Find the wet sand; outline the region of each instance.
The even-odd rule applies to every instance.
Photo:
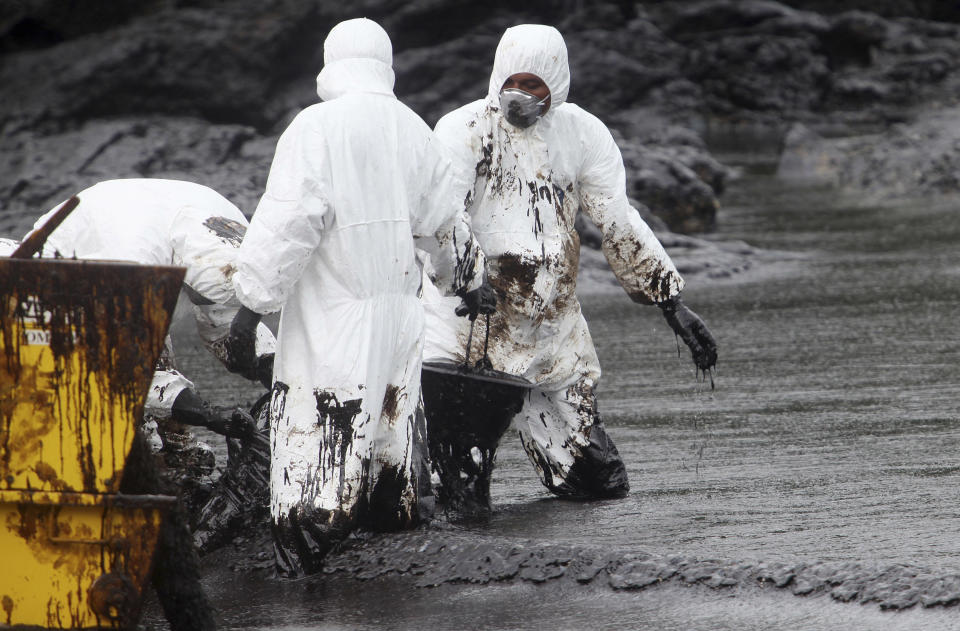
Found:
[[[960,629],[960,548],[956,486],[960,475],[960,372],[954,310],[960,299],[957,204],[863,207],[831,190],[784,186],[768,176],[749,175],[730,186],[714,240],[737,239],[788,255],[726,279],[690,278],[685,301],[705,318],[721,344],[715,391],[696,379],[686,349],[678,360],[675,340],[657,309],[636,306],[618,293],[582,291],[585,311],[605,373],[598,393],[601,413],[628,466],[633,490],[626,499],[579,504],[554,499],[542,489],[514,434],[508,433],[499,453],[491,491],[495,512],[487,523],[436,525],[421,532],[364,539],[330,560],[330,574],[291,583],[274,581],[268,571],[231,571],[229,553],[208,557],[206,582],[227,628],[324,629],[409,628],[590,628],[727,629]],[[146,628],[164,628],[155,606],[147,611]],[[235,381],[207,392],[236,399]],[[589,580],[581,580],[585,558],[599,567]]]

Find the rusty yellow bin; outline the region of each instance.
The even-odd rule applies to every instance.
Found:
[[[137,619],[164,508],[173,501],[173,497],[118,494],[125,462],[183,278],[183,268],[69,260],[0,259],[0,544],[0,628],[21,627],[70,629],[119,628],[133,625]]]

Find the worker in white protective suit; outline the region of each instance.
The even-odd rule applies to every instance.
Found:
[[[198,331],[208,349],[229,369],[253,380],[268,381],[275,341],[271,332],[264,325],[248,332],[249,348],[237,348],[244,358],[242,363],[227,350],[226,343],[234,316],[241,310],[231,285],[237,251],[248,223],[241,210],[210,188],[190,182],[158,179],[126,179],[101,182],[76,194],[80,203],[47,238],[42,256],[122,261],[148,265],[173,265],[187,268],[182,293],[190,302]],[[253,419],[242,410],[226,411],[216,409],[199,396],[193,383],[176,369],[169,335],[145,402],[145,417],[126,465],[121,492],[178,494],[185,479],[183,461],[197,462],[203,455],[209,455],[210,470],[213,464],[212,451],[197,441],[184,425],[203,426],[227,436],[245,438],[257,430]],[[199,560],[193,545],[186,508],[179,506],[165,516],[154,559],[153,583],[172,630],[215,630],[214,612],[199,583]],[[41,228],[60,205],[36,221],[34,230]],[[155,468],[157,458],[168,465]],[[189,309],[177,311],[189,315]]]
[[[242,245],[234,284],[241,302],[256,314],[281,310],[271,410],[271,509],[279,570],[286,573],[315,572],[328,549],[356,526],[380,531],[414,526],[432,510],[420,390],[424,312],[419,298],[421,279],[415,248],[430,252],[442,291],[459,294],[476,310],[492,308],[481,304],[483,259],[449,179],[450,162],[440,152],[429,127],[393,95],[392,45],[386,32],[372,20],[354,19],[335,25],[324,43],[324,66],[316,81],[321,102],[300,112],[279,139],[266,188]]]
[[[468,104],[442,117],[434,131],[451,152],[461,177],[458,194],[464,201],[476,236],[487,257],[487,274],[497,296],[497,311],[490,318],[489,357],[494,369],[526,378],[535,385],[512,422],[544,485],[560,496],[589,498],[622,496],[629,488],[625,467],[598,414],[594,390],[601,375],[598,360],[576,293],[580,240],[574,226],[578,211],[584,212],[604,234],[602,250],[622,286],[636,303],[661,305],[669,322],[690,348],[699,370],[709,370],[716,362],[716,344],[702,321],[679,301],[684,282],[658,240],[627,201],[623,160],[610,132],[599,119],[566,100],[570,81],[565,41],[555,28],[542,25],[521,25],[507,29],[498,45],[486,98]],[[424,293],[428,301],[425,361],[463,361],[470,325],[450,315],[451,305],[434,293]],[[472,357],[481,356],[482,335],[474,335]]]
[[[225,344],[232,322],[241,307],[233,292],[232,278],[237,251],[248,223],[241,211],[228,200],[209,188],[192,182],[144,178],[111,180],[98,183],[77,194],[81,202],[50,235],[44,246],[42,256],[125,261],[148,265],[173,265],[187,268],[182,292],[189,300],[199,335],[208,349],[229,369],[236,372],[241,370],[236,358],[229,356]],[[171,341],[168,335],[164,351],[153,377],[144,408],[148,419],[206,427],[225,435],[241,435],[248,431],[250,419],[215,409],[200,397],[193,383],[177,370]],[[254,370],[244,364],[245,377],[268,382],[275,342],[274,335],[261,323],[253,333],[250,351],[259,359]],[[151,446],[158,451],[163,448],[165,431],[155,432],[150,420],[146,428]],[[36,220],[34,230],[42,226],[60,205]]]

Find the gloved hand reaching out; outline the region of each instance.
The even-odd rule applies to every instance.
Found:
[[[251,439],[257,432],[256,422],[250,414],[241,408],[230,410],[215,408],[201,398],[193,391],[185,388],[176,398],[171,408],[172,419],[186,425],[202,426],[227,437],[243,439]]]
[[[455,310],[456,315],[461,317],[468,316],[471,321],[475,321],[479,314],[490,314],[494,312],[496,307],[496,293],[492,286],[488,284],[487,280],[485,277],[481,286],[474,290],[461,294],[462,303]]]
[[[667,322],[676,335],[680,337],[690,350],[695,364],[699,370],[706,372],[715,366],[717,359],[717,343],[701,318],[684,304],[679,295],[677,295],[657,304],[661,309]]]

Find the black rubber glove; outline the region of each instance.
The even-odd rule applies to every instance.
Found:
[[[257,361],[255,348],[257,335],[256,330],[262,316],[246,307],[241,307],[231,323],[229,335],[224,342],[224,347],[226,355],[225,364],[229,372],[238,373],[255,380],[258,376]]]
[[[186,425],[201,426],[228,437],[247,440],[255,436],[257,432],[256,422],[250,414],[241,408],[237,408],[227,415],[228,411],[215,408],[201,398],[193,390],[185,389],[176,398],[171,409],[173,420]]]
[[[496,293],[492,286],[488,284],[485,277],[481,286],[474,290],[464,293],[460,296],[462,301],[455,311],[457,316],[468,316],[471,321],[475,321],[479,314],[490,314],[494,312],[496,307]]]
[[[717,343],[703,321],[697,314],[684,305],[679,295],[678,295],[657,304],[662,310],[667,322],[676,335],[680,337],[690,350],[695,364],[698,369],[705,372],[714,367],[717,360]]]
[[[272,376],[274,365],[275,353],[268,353],[256,359],[256,372],[255,379],[259,381],[269,391],[272,387]]]

